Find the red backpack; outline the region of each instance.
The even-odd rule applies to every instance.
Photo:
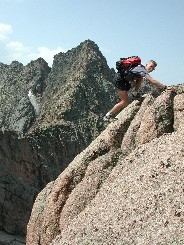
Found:
[[[140,65],[141,65],[141,58],[138,56],[130,56],[132,57],[124,58],[120,58],[120,61],[117,61],[116,64],[116,69],[120,72],[128,68],[134,67]]]

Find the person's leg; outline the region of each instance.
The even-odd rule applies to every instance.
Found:
[[[109,118],[114,116],[114,114],[121,110],[123,108],[127,106],[128,102],[128,95],[126,90],[121,91],[121,89],[118,93],[119,97],[120,97],[121,101],[114,106],[106,115],[107,119],[109,116]]]
[[[142,78],[137,78],[136,80],[135,87],[134,91],[132,93],[133,97],[136,98],[140,98],[140,94],[138,92],[142,82],[143,78],[141,77]]]
[[[141,77],[142,78],[138,78],[137,77],[135,86],[135,90],[137,93],[141,85],[143,78]]]

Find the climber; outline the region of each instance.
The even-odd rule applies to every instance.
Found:
[[[161,83],[150,76],[149,73],[156,69],[157,63],[153,60],[151,60],[147,62],[146,66],[140,65],[136,66],[132,68],[130,74],[129,72],[123,80],[119,71],[118,73],[117,73],[114,80],[115,80],[115,85],[118,90],[118,96],[119,96],[121,100],[119,103],[115,104],[113,108],[104,116],[104,121],[110,121],[110,120],[115,118],[115,114],[121,110],[123,108],[127,106],[128,102],[128,93],[127,93],[130,89],[131,88],[131,84],[135,81],[135,87],[133,93],[132,91],[132,96],[134,99],[138,99],[141,97],[138,91],[141,85],[143,78],[144,78],[149,82],[154,85],[162,89],[174,90],[171,86],[166,86]]]

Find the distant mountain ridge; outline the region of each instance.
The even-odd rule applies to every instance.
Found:
[[[67,166],[70,161],[79,153],[86,148],[91,141],[103,130],[104,126],[99,118],[102,115],[114,104],[117,99],[114,92],[114,87],[112,83],[113,74],[101,52],[98,47],[94,42],[87,40],[82,43],[77,47],[65,53],[60,53],[55,56],[52,68],[41,58],[31,62],[25,66],[14,60],[10,65],[0,64],[0,171],[1,169],[0,191],[2,194],[0,198],[0,228],[8,233],[25,236],[26,232],[26,227],[35,197],[47,183],[56,178]]]

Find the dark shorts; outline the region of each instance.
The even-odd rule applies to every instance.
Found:
[[[127,81],[121,77],[119,73],[117,73],[114,78],[115,86],[118,90],[120,90],[125,91],[123,90],[127,91],[130,90],[131,86],[130,82]]]

